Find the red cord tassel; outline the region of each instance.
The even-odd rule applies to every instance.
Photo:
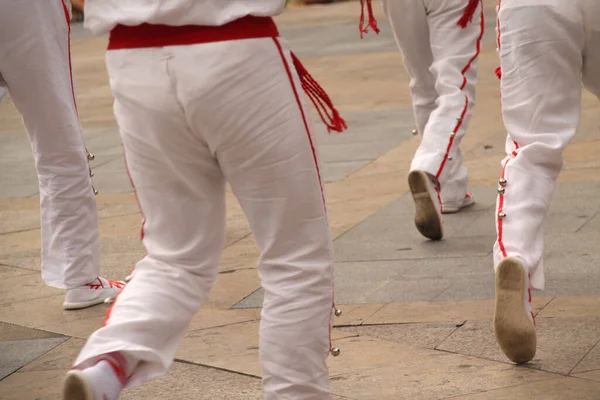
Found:
[[[347,125],[344,119],[342,119],[338,111],[334,106],[331,100],[323,88],[318,83],[308,72],[294,53],[291,53],[294,65],[300,78],[303,89],[314,105],[320,117],[326,126],[328,131],[328,132],[335,131],[340,133],[347,129]]]
[[[502,76],[502,72],[501,67],[497,67],[495,70],[495,74],[499,80]]]
[[[464,12],[462,17],[460,19],[457,24],[460,27],[464,29],[471,22],[479,4],[480,0],[469,0],[469,2]]]
[[[361,0],[361,13],[359,25],[360,34],[361,40],[364,34],[368,33],[370,27],[375,33],[379,35],[380,31],[377,25],[377,22],[374,16],[371,0]],[[365,26],[365,4],[367,8],[368,18],[368,22]]]

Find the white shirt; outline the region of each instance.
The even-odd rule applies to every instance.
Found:
[[[85,28],[97,35],[107,33],[118,24],[125,25],[138,25],[144,23],[170,25],[174,26],[189,25],[219,26],[248,15],[267,17],[275,16],[281,13],[285,6],[286,0],[86,0],[84,13],[85,17]]]

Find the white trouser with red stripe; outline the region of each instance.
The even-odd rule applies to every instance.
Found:
[[[16,107],[22,115],[29,137],[38,173],[41,205],[42,259],[42,275],[46,284],[60,288],[74,288],[92,281],[98,277],[100,248],[96,204],[89,172],[82,132],[74,100],[70,62],[68,10],[61,0],[38,1],[34,0],[0,0],[0,92],[6,87]]]
[[[115,114],[120,127],[130,173],[145,219],[143,242],[149,254],[135,267],[133,278],[117,299],[105,326],[91,336],[76,362],[77,367],[91,366],[102,354],[119,351],[139,361],[126,385],[134,386],[167,370],[192,317],[208,299],[209,292],[217,278],[220,253],[225,243],[225,188],[228,181],[247,216],[261,252],[258,271],[265,293],[260,332],[260,355],[266,399],[329,399],[327,359],[330,348],[329,335],[333,305],[333,262],[332,243],[309,113],[287,46],[280,52],[275,39],[266,38],[158,48],[112,50],[107,53],[107,64],[115,100]]]
[[[411,164],[411,170],[424,170],[440,180],[442,203],[463,200],[467,192],[467,169],[463,163],[460,144],[465,133],[475,101],[475,87],[477,79],[477,62],[483,30],[483,11],[481,2],[473,16],[473,20],[464,29],[456,25],[463,15],[468,1],[446,0],[384,0],[384,7],[403,57],[406,70],[410,76],[410,88],[417,128],[423,138]]]
[[[507,156],[503,161],[503,174],[500,180],[496,222],[498,239],[494,247],[494,265],[498,264],[506,256],[518,257],[530,275],[530,288],[540,290],[544,289],[542,223],[548,209],[557,177],[562,167],[562,152],[575,135],[580,119],[582,80],[586,88],[600,97],[600,3],[595,0],[576,0],[565,2],[545,0],[502,0],[499,13],[499,50],[502,72],[501,82],[503,117],[508,134],[506,145]]]

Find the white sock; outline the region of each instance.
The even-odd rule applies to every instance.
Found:
[[[93,388],[95,393],[95,400],[117,400],[125,382],[117,374],[111,363],[105,360],[101,360],[95,365],[82,371]]]

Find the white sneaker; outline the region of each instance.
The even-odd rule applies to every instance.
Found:
[[[445,214],[457,213],[462,209],[471,206],[475,204],[475,201],[471,193],[466,193],[464,197],[461,200],[453,201],[442,202],[442,213]]]
[[[439,189],[434,178],[425,172],[420,170],[414,170],[409,173],[408,177],[409,185],[415,204],[416,211],[415,214],[415,224],[420,233],[424,236],[432,240],[440,240],[443,236],[443,227],[441,211],[441,202],[439,194]]]
[[[66,297],[63,306],[65,310],[71,310],[80,309],[96,305],[115,298],[125,285],[125,282],[108,280],[104,278],[98,277],[94,281],[76,288],[68,289],[66,293]]]
[[[494,330],[497,341],[504,354],[512,361],[519,364],[528,362],[534,358],[537,344],[534,315],[531,309],[531,300],[528,277],[521,262],[515,258],[509,257],[502,260],[498,266],[496,273],[496,289],[494,319]]]

